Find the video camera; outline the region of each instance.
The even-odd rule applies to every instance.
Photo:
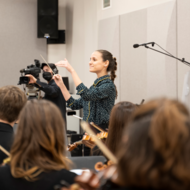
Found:
[[[27,91],[26,95],[28,96],[28,99],[39,98],[41,93],[40,92],[39,88],[34,85],[36,84],[29,84],[30,79],[28,78],[30,77],[23,76],[23,74],[25,75],[29,74],[34,76],[37,80],[39,77],[40,72],[41,74],[41,65],[39,61],[40,60],[34,60],[35,64],[30,65],[25,69],[20,70],[21,76],[19,80],[18,85],[25,84],[26,84]],[[24,90],[25,92],[25,87]]]
[[[19,80],[18,85],[24,84],[28,84],[30,80],[28,77],[24,76],[23,75],[24,72],[24,75],[30,74],[34,76],[35,78],[39,78],[39,73],[41,73],[41,65],[39,61],[40,60],[34,60],[35,64],[33,64],[26,67],[28,68],[20,70],[21,76]]]

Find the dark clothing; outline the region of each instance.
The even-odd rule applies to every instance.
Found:
[[[118,185],[114,183],[109,180],[104,184],[104,185],[99,188],[99,190],[154,190],[156,189],[149,188],[145,188],[135,187],[137,188],[133,187],[124,187],[118,186]],[[161,190],[165,190],[163,189],[158,189]]]
[[[99,148],[100,147],[96,146],[92,149],[86,146],[84,146],[84,156],[102,156],[103,154]],[[100,124],[99,127],[106,131],[107,128],[108,130],[108,124],[103,124],[105,125]],[[93,127],[90,128],[96,133],[100,133],[100,131]]]
[[[105,75],[95,80],[93,85],[88,89],[83,83],[77,86],[77,94],[81,96],[82,97],[78,99],[74,99],[72,96],[67,102],[67,107],[69,107],[74,110],[77,110],[83,108],[83,111],[84,115],[83,120],[87,121],[88,122],[93,122],[97,125],[103,124],[104,125],[108,124],[111,110],[113,108],[115,101],[116,95],[116,91],[115,86],[111,79],[109,75]]]
[[[108,130],[109,123],[107,124],[99,124],[98,126],[101,128],[106,131],[107,128]],[[99,132],[101,131],[97,130],[98,133],[101,133]]]
[[[48,100],[52,102],[56,105],[57,105],[60,110],[65,121],[66,123],[66,102],[60,89],[57,85],[53,79],[48,83],[49,84],[39,81],[39,78],[36,83],[39,85],[39,89],[43,91],[44,93],[45,91],[45,94],[44,99]]]
[[[60,181],[63,180],[70,184],[72,184],[74,183],[74,179],[76,175],[76,174],[64,169],[63,169],[59,171],[53,171],[46,173],[45,172],[41,173],[38,177],[38,180],[31,182],[26,180],[22,178],[14,178],[11,174],[10,170],[10,166],[6,165],[7,166],[0,167],[0,190],[53,190],[55,185],[60,185]]]
[[[0,145],[4,148],[9,152],[13,141],[13,136],[14,132],[13,131],[13,127],[10,125],[5,123],[1,123],[0,121]],[[4,159],[8,157],[6,154],[4,154],[0,149],[0,164],[2,163]]]
[[[92,156],[104,156],[103,152],[101,151],[97,145],[92,149]]]

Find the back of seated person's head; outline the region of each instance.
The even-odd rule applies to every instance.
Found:
[[[61,114],[59,109],[52,103],[48,101],[44,100],[29,100],[22,110],[19,116],[19,122],[17,132],[10,152],[11,156],[10,166],[13,177],[18,178],[24,178],[28,180],[35,180],[38,175],[42,172],[52,171],[53,170],[68,169],[68,165],[67,160],[65,156],[65,151],[64,126],[64,122]]]
[[[125,128],[120,149],[118,152],[119,164],[118,163],[119,178],[124,186],[163,189],[168,189],[172,190],[179,189],[190,189],[190,132],[189,113],[185,106],[176,100],[160,99],[151,101],[141,106],[135,112],[129,125]]]
[[[131,115],[137,107],[136,105],[130,102],[123,101],[116,104],[113,108],[110,115],[109,126],[108,138],[106,140],[106,144],[109,149],[115,154],[117,150],[118,142],[120,142],[122,133],[125,125],[127,124]]]
[[[21,110],[25,104],[27,100],[25,93],[18,88],[19,87],[13,86],[5,86],[0,88],[0,120],[11,124],[11,123],[15,122],[18,118],[18,116]]]

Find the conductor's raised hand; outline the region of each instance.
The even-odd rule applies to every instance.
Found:
[[[68,61],[65,57],[65,59],[60,61],[54,64],[59,67],[63,67],[67,69],[70,73],[75,70],[73,68],[69,63]]]
[[[57,74],[53,76],[53,78],[55,82],[57,85],[58,86],[60,87],[64,85],[62,78],[60,75]]]
[[[37,79],[32,75],[28,74],[29,75],[24,75],[30,79],[29,84],[31,84],[36,83]]]

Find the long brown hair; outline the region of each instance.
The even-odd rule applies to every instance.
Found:
[[[115,154],[117,152],[118,142],[120,142],[123,130],[125,125],[127,124],[132,113],[136,108],[137,106],[134,104],[130,102],[118,102],[113,108],[110,115],[109,126],[109,130],[108,137],[106,140],[106,144],[109,149]]]
[[[174,190],[181,189],[190,189],[190,132],[189,113],[185,106],[176,100],[160,99],[158,100],[153,100],[137,109],[133,115],[131,124],[125,128],[125,132],[122,141],[121,147],[118,153],[119,161],[118,168],[119,174],[119,178],[124,185],[131,187],[151,188],[160,189],[170,189]]]
[[[64,132],[65,128],[63,119],[59,110],[54,104],[48,101],[44,100],[32,100],[27,102],[27,103],[21,112],[19,118],[19,123],[16,135],[10,152],[11,154],[11,160],[10,164],[13,177],[18,178],[24,178],[28,180],[35,180],[40,173],[55,170],[68,169],[68,164],[65,155],[65,145]]]
[[[95,50],[100,53],[101,53],[103,61],[107,61],[107,60],[109,61],[109,65],[107,69],[108,73],[109,71],[111,75],[110,76],[113,83],[114,83],[114,81],[116,77],[116,74],[115,73],[117,69],[117,62],[115,57],[113,57],[113,56],[109,51],[105,50]],[[114,84],[115,85],[116,95],[116,99],[118,95],[118,94],[116,85]]]

